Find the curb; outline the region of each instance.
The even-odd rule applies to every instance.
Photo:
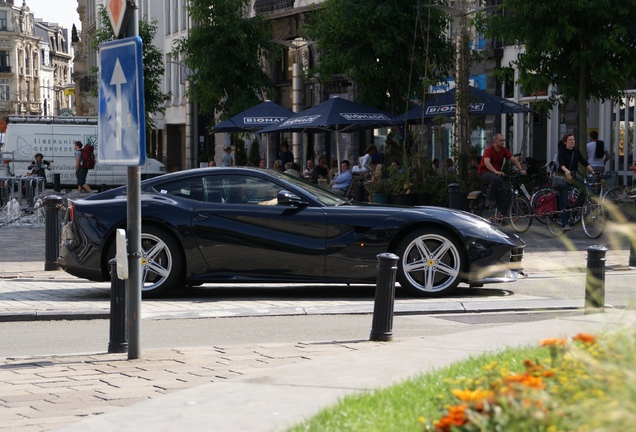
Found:
[[[493,303],[482,302],[434,302],[426,305],[416,304],[399,304],[394,307],[393,315],[429,315],[448,314],[544,311],[579,310],[584,310],[584,300],[536,299]],[[148,312],[143,315],[141,320],[198,319],[241,317],[316,315],[339,315],[374,314],[374,304],[362,305],[330,306],[302,308],[298,307],[257,308],[240,308],[212,311],[182,311]],[[110,319],[110,310],[66,311],[18,312],[0,313],[0,322],[50,321],[61,320],[87,320]],[[610,306],[605,307],[609,309],[614,309]]]

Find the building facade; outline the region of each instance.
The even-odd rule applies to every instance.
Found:
[[[186,9],[187,0],[139,0],[140,19],[156,21],[157,29],[154,45],[164,53],[165,69],[163,88],[171,97],[164,114],[154,117],[158,128],[149,134],[147,146],[150,155],[162,161],[171,169],[185,169],[198,166],[200,161],[223,153],[222,149],[229,143],[229,136],[225,134],[210,135],[205,128],[216,121],[198,116],[196,103],[187,99],[187,71],[181,58],[173,58],[172,54],[175,41],[186,36],[192,24]],[[284,46],[285,55],[273,64],[264,64],[280,96],[277,103],[298,112],[336,95],[354,100],[356,84],[342,75],[327,84],[312,78],[299,81],[293,72],[311,67],[318,57],[314,42],[303,40],[300,32],[308,11],[323,0],[251,0],[248,14],[262,14],[272,21],[274,31],[273,40]],[[555,105],[550,114],[525,114],[486,116],[482,127],[471,130],[471,144],[484,148],[491,144],[493,135],[501,131],[506,137],[509,150],[543,161],[550,161],[564,132],[575,130],[577,123],[576,110],[570,105]],[[515,80],[500,81],[493,72],[505,68],[514,69],[514,61],[523,48],[509,45],[497,40],[485,40],[470,28],[471,48],[480,51],[480,61],[469,68],[471,84],[505,98],[532,107],[542,95],[522,95]],[[77,0],[79,13],[82,21],[82,35],[72,41],[75,52],[75,71],[73,77],[77,94],[76,107],[78,115],[96,115],[96,100],[87,90],[94,87],[95,77],[90,74],[97,61],[97,53],[90,48],[91,33],[98,27],[98,6],[104,0]],[[599,129],[601,137],[615,148],[615,158],[610,169],[615,169],[625,182],[632,173],[627,168],[633,159],[633,143],[625,142],[616,107],[610,102],[590,101],[588,127]],[[325,154],[331,150],[332,134],[297,134],[287,137],[292,144],[296,159],[301,165],[305,158]],[[375,138],[367,133],[345,134],[341,137],[341,157],[355,160],[361,149]],[[460,8],[476,9],[497,6],[501,0],[458,0],[452,4]],[[261,153],[270,161],[274,161],[278,142],[261,147]],[[451,70],[446,86],[452,88],[455,74]],[[448,37],[452,38],[457,30],[450,25]],[[449,129],[447,140],[452,142],[453,132]],[[633,99],[625,100],[628,105],[634,106]]]
[[[72,69],[72,56],[68,41],[68,31],[57,25],[44,22],[36,17],[24,1],[21,5],[14,5],[14,0],[0,1],[0,119],[12,115],[47,115],[74,114],[74,105],[73,98],[68,90]]]

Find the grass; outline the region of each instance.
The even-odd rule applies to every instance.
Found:
[[[310,431],[365,431],[550,431],[614,431],[633,430],[636,420],[636,330],[626,330],[599,337],[581,334],[569,340],[547,339],[531,347],[507,350],[472,358],[384,389],[343,398],[339,403],[320,412],[312,418],[290,429],[291,432]]]

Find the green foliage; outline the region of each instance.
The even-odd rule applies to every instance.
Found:
[[[523,370],[523,358],[536,358],[541,352],[541,348],[527,348],[514,350],[509,349],[498,353],[490,353],[455,363],[445,368],[413,378],[393,386],[364,393],[345,397],[335,405],[324,409],[311,418],[289,429],[290,432],[329,431],[367,432],[374,431],[424,431],[424,420],[438,418],[445,402],[452,399],[452,386],[449,381],[462,377],[473,377],[482,376],[484,367],[494,362],[508,365],[511,370]]]
[[[245,141],[242,139],[237,139],[234,143],[235,147],[234,158],[234,166],[245,166],[248,160],[247,153],[245,147]]]
[[[467,151],[459,152],[455,155],[456,165],[455,179],[460,185],[460,191],[468,193],[472,191],[481,190],[482,186],[477,175],[477,169],[471,170],[471,160],[479,161],[480,149],[478,146],[472,146]]]
[[[248,159],[251,164],[255,166],[258,166],[261,158],[259,141],[257,140],[253,140],[250,146],[249,156]]]
[[[540,345],[521,348],[509,348],[502,352],[490,353],[454,363],[447,367],[409,379],[391,387],[345,397],[335,405],[325,408],[313,417],[294,427],[289,431],[453,431],[457,432],[486,431],[632,431],[636,416],[636,388],[633,367],[636,357],[636,334],[627,324],[611,333],[598,336],[580,333],[569,340],[553,338],[540,341]]]
[[[225,120],[255,105],[261,99],[273,92],[273,86],[270,79],[263,70],[262,58],[268,58],[273,50],[271,25],[261,14],[247,19],[246,14],[250,1],[246,0],[189,0],[187,9],[195,24],[188,36],[175,42],[175,56],[180,54],[191,72],[190,78],[189,96],[198,102],[200,111],[207,114],[221,113],[221,119]]]
[[[502,0],[501,7],[505,14],[495,14],[481,22],[487,35],[499,37],[503,40],[525,46],[525,50],[515,63],[520,73],[519,82],[526,94],[547,89],[552,84],[557,84],[557,90],[550,95],[553,103],[560,96],[577,101],[579,109],[579,144],[585,146],[587,132],[586,117],[586,101],[591,97],[602,99],[618,99],[627,81],[636,78],[636,57],[634,53],[636,42],[636,28],[633,24],[633,17],[636,12],[636,0],[617,1],[613,0],[532,0]]]
[[[406,102],[416,95],[421,95],[426,86],[447,75],[452,66],[454,51],[445,36],[446,16],[434,8],[418,8],[421,2],[374,0],[325,0],[310,17],[309,22],[303,29],[308,39],[316,40],[321,58],[316,70],[324,82],[329,81],[334,74],[343,74],[356,81],[356,101],[393,112],[405,111]]]
[[[149,22],[140,19],[139,24],[139,36],[142,41],[143,71],[144,79],[144,96],[145,118],[146,132],[155,129],[155,123],[151,115],[165,112],[165,103],[170,100],[172,94],[162,92],[162,79],[164,72],[164,64],[162,52],[156,47],[152,43],[157,30],[157,20]],[[99,15],[101,23],[101,27],[96,31],[95,36],[91,44],[92,48],[98,50],[100,44],[114,39],[114,33],[108,15],[104,6],[99,5]],[[99,71],[95,67],[92,71],[96,76]],[[97,86],[92,91],[95,96],[97,95]]]

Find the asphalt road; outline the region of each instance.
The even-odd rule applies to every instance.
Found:
[[[373,318],[371,314],[343,315],[280,316],[200,319],[144,320],[142,324],[142,337],[140,343],[143,349],[166,348],[183,348],[235,344],[278,343],[352,341],[368,340]],[[92,320],[88,321],[40,321],[3,323],[0,327],[0,358],[45,355],[65,355],[107,351],[109,339],[109,320]],[[497,326],[501,324],[541,318],[546,319],[565,315],[567,312],[520,313],[516,314],[503,313],[483,315],[468,314],[460,315],[398,315],[393,318],[393,338],[397,340],[405,337],[442,335]]]

